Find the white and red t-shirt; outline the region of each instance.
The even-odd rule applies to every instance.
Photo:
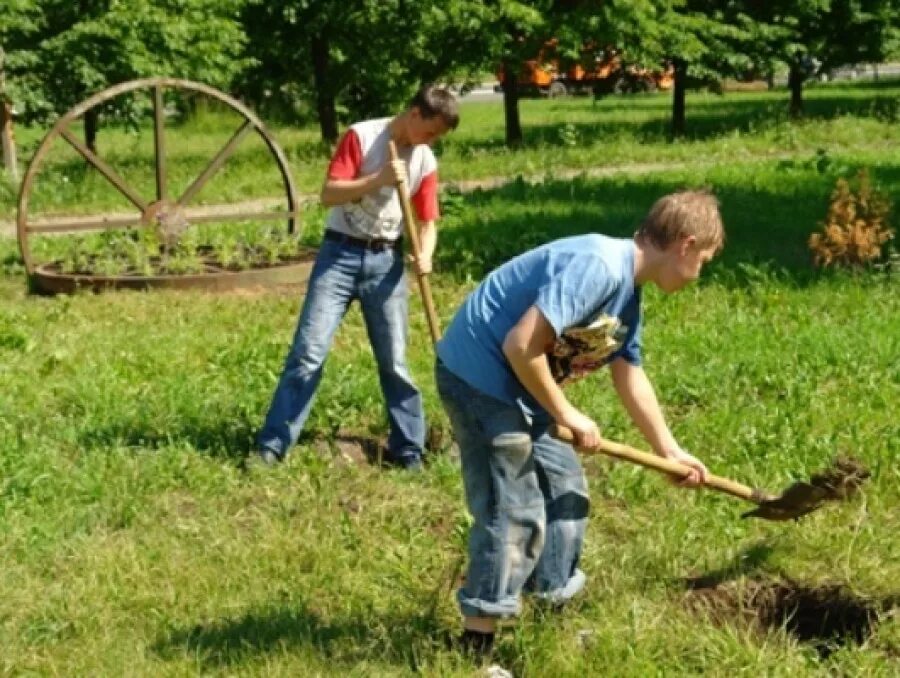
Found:
[[[396,188],[388,185],[366,195],[356,201],[333,207],[329,212],[326,224],[328,229],[359,238],[396,239],[402,235],[402,212]],[[352,179],[379,171],[389,160],[388,142],[390,137],[388,126],[392,118],[383,118],[353,124],[342,138],[329,166],[327,175],[329,179]],[[439,214],[437,192],[437,162],[430,146],[422,144],[411,147],[398,147],[399,156],[407,163],[410,200],[420,222],[438,219]]]

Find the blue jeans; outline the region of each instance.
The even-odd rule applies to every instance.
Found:
[[[425,425],[421,394],[413,382],[405,358],[407,337],[408,289],[401,247],[379,251],[325,239],[322,243],[310,277],[305,299],[293,340],[261,431],[257,437],[259,447],[282,458],[296,442],[308,417],[334,335],[351,302],[355,299],[359,300],[378,369],[381,388],[386,402],[389,422],[388,455],[395,461],[411,460],[420,456],[424,445]]]
[[[589,507],[588,492],[584,473],[572,447],[549,436],[549,416],[527,417],[519,407],[492,398],[459,379],[438,361],[435,372],[437,387],[460,447],[463,478],[468,508],[474,520],[468,543],[469,565],[465,584],[456,594],[464,616],[503,617],[518,614],[522,590],[560,606],[579,592],[586,580],[578,566]]]

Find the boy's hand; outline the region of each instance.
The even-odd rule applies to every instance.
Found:
[[[575,437],[574,443],[576,446],[593,449],[599,446],[601,438],[598,426],[592,419],[574,408],[573,407],[561,417],[557,419],[557,423],[570,429]]]
[[[700,460],[680,448],[676,448],[663,455],[668,459],[675,461],[691,468],[692,470],[691,474],[680,480],[673,480],[673,483],[680,487],[699,487],[703,485],[707,482],[709,475],[708,469]]]
[[[432,271],[432,260],[423,256],[417,257],[409,254],[408,260],[415,268],[418,274],[423,275],[429,275]]]
[[[378,182],[380,186],[394,186],[401,182],[408,183],[406,164],[403,160],[398,159],[394,161],[388,161],[378,173]]]

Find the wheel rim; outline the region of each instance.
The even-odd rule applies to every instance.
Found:
[[[17,239],[24,264],[29,276],[34,274],[36,266],[31,254],[30,236],[41,234],[154,226],[166,231],[188,228],[191,224],[207,221],[270,220],[285,220],[288,233],[295,234],[298,211],[297,193],[284,153],[256,115],[238,100],[205,84],[180,79],[159,77],[129,81],[106,89],[86,99],[71,109],[56,122],[40,143],[30,163],[20,186],[17,215]],[[152,95],[154,147],[155,200],[149,200],[131,187],[116,171],[75,136],[68,128],[89,111],[119,96],[144,89]],[[111,218],[100,215],[84,215],[81,220],[60,224],[43,224],[29,221],[29,201],[35,181],[56,138],[61,138],[73,148],[137,209],[133,217]],[[167,88],[201,94],[221,102],[241,116],[243,121],[231,138],[212,158],[199,174],[177,198],[173,199],[167,193],[167,164],[163,93]],[[277,165],[283,184],[287,209],[282,211],[233,211],[207,216],[191,213],[189,207],[192,200],[222,167],[244,139],[253,131],[259,134]]]

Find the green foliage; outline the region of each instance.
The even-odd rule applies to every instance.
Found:
[[[8,32],[12,48],[8,50],[7,71],[8,94],[24,121],[43,120],[62,113],[97,91],[122,81],[143,77],[163,75],[197,80],[213,86],[227,86],[248,63],[242,53],[245,38],[237,15],[245,0],[124,0],[100,5],[52,0],[38,4],[20,2],[12,11],[19,23]],[[107,114],[123,113],[108,109]]]

